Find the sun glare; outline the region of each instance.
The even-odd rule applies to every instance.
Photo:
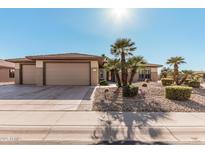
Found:
[[[124,8],[108,8],[110,9],[105,9],[105,13],[106,13],[104,17],[107,17],[102,21],[107,25],[109,25],[109,28],[113,30],[111,31],[123,31],[123,29],[133,26],[136,22],[137,18],[136,17],[136,11],[132,10],[134,9]]]
[[[114,8],[112,9],[111,10],[111,15],[112,15],[114,19],[119,21],[127,17],[128,17],[129,13],[127,9],[125,8]]]
[[[126,16],[127,12],[127,9],[123,8],[113,8],[112,11],[113,15],[114,15],[119,18],[120,17]]]

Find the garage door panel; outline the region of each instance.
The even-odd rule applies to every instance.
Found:
[[[23,79],[22,83],[25,84],[35,84],[36,83],[35,80],[35,67],[36,69],[35,65],[23,65],[22,68],[22,79]]]
[[[90,83],[90,67],[89,63],[47,63],[46,66],[46,84],[49,85],[89,85]]]

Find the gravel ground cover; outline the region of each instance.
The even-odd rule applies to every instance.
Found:
[[[170,100],[165,98],[165,88],[159,83],[154,82],[148,83],[148,87],[142,87],[142,82],[138,83],[135,84],[139,86],[139,95],[132,98],[128,98],[122,97],[122,90],[117,88],[118,87],[100,87],[96,89],[93,106],[93,110],[96,111],[111,111],[132,112],[205,112],[205,90],[204,88],[194,89],[193,90],[190,100],[186,101],[178,101]],[[108,89],[108,92],[105,93],[105,89]]]

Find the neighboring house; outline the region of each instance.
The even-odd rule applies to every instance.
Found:
[[[200,81],[200,82],[204,82],[205,80],[205,71],[195,71],[194,74],[199,75],[201,76]]]
[[[13,63],[2,60],[0,60],[0,82],[13,82],[14,80],[14,70],[15,64]]]
[[[143,68],[138,69],[136,74],[135,75],[133,79],[133,82],[141,81],[145,81],[146,79],[150,81],[158,81],[159,78],[158,73],[158,68],[161,67],[162,67],[162,65],[154,64],[144,64]],[[101,75],[100,76],[108,81],[116,82],[114,81],[116,81],[116,77],[115,76],[114,71],[105,72],[102,68],[101,73]],[[129,70],[128,72],[128,81],[130,77],[130,75]],[[102,73],[103,72],[105,73]]]
[[[113,72],[106,72],[103,66],[103,57],[99,56],[85,54],[75,53],[67,53],[63,54],[52,54],[48,55],[26,56],[25,58],[9,59],[8,61],[15,63],[15,84],[24,84],[47,85],[98,85],[100,79],[104,79],[110,81],[115,81]],[[158,77],[157,68],[162,65],[147,64],[145,68],[140,70],[139,74],[136,74],[134,81],[149,79],[153,81],[157,81]]]

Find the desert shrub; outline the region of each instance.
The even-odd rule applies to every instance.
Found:
[[[138,87],[133,85],[127,85],[129,86],[124,86],[123,89],[123,96],[126,97],[133,97],[137,95],[138,93]]]
[[[184,82],[185,85],[189,85],[190,79],[186,79]]]
[[[187,86],[168,86],[164,89],[166,89],[165,92],[166,99],[167,98],[173,100],[179,100],[183,101],[184,100],[188,100],[190,98],[192,90],[192,88]]]
[[[105,86],[109,85],[107,84],[109,83],[105,80],[101,80],[100,83],[100,85]]]
[[[189,82],[188,85],[189,86],[195,88],[200,88],[200,82],[198,81],[193,80]]]
[[[161,81],[163,86],[169,86],[173,84],[174,83],[173,79],[169,78],[162,78]]]
[[[147,87],[147,83],[143,83],[142,86],[143,87]]]
[[[122,87],[122,85],[118,83],[116,83],[116,85],[118,88]]]

